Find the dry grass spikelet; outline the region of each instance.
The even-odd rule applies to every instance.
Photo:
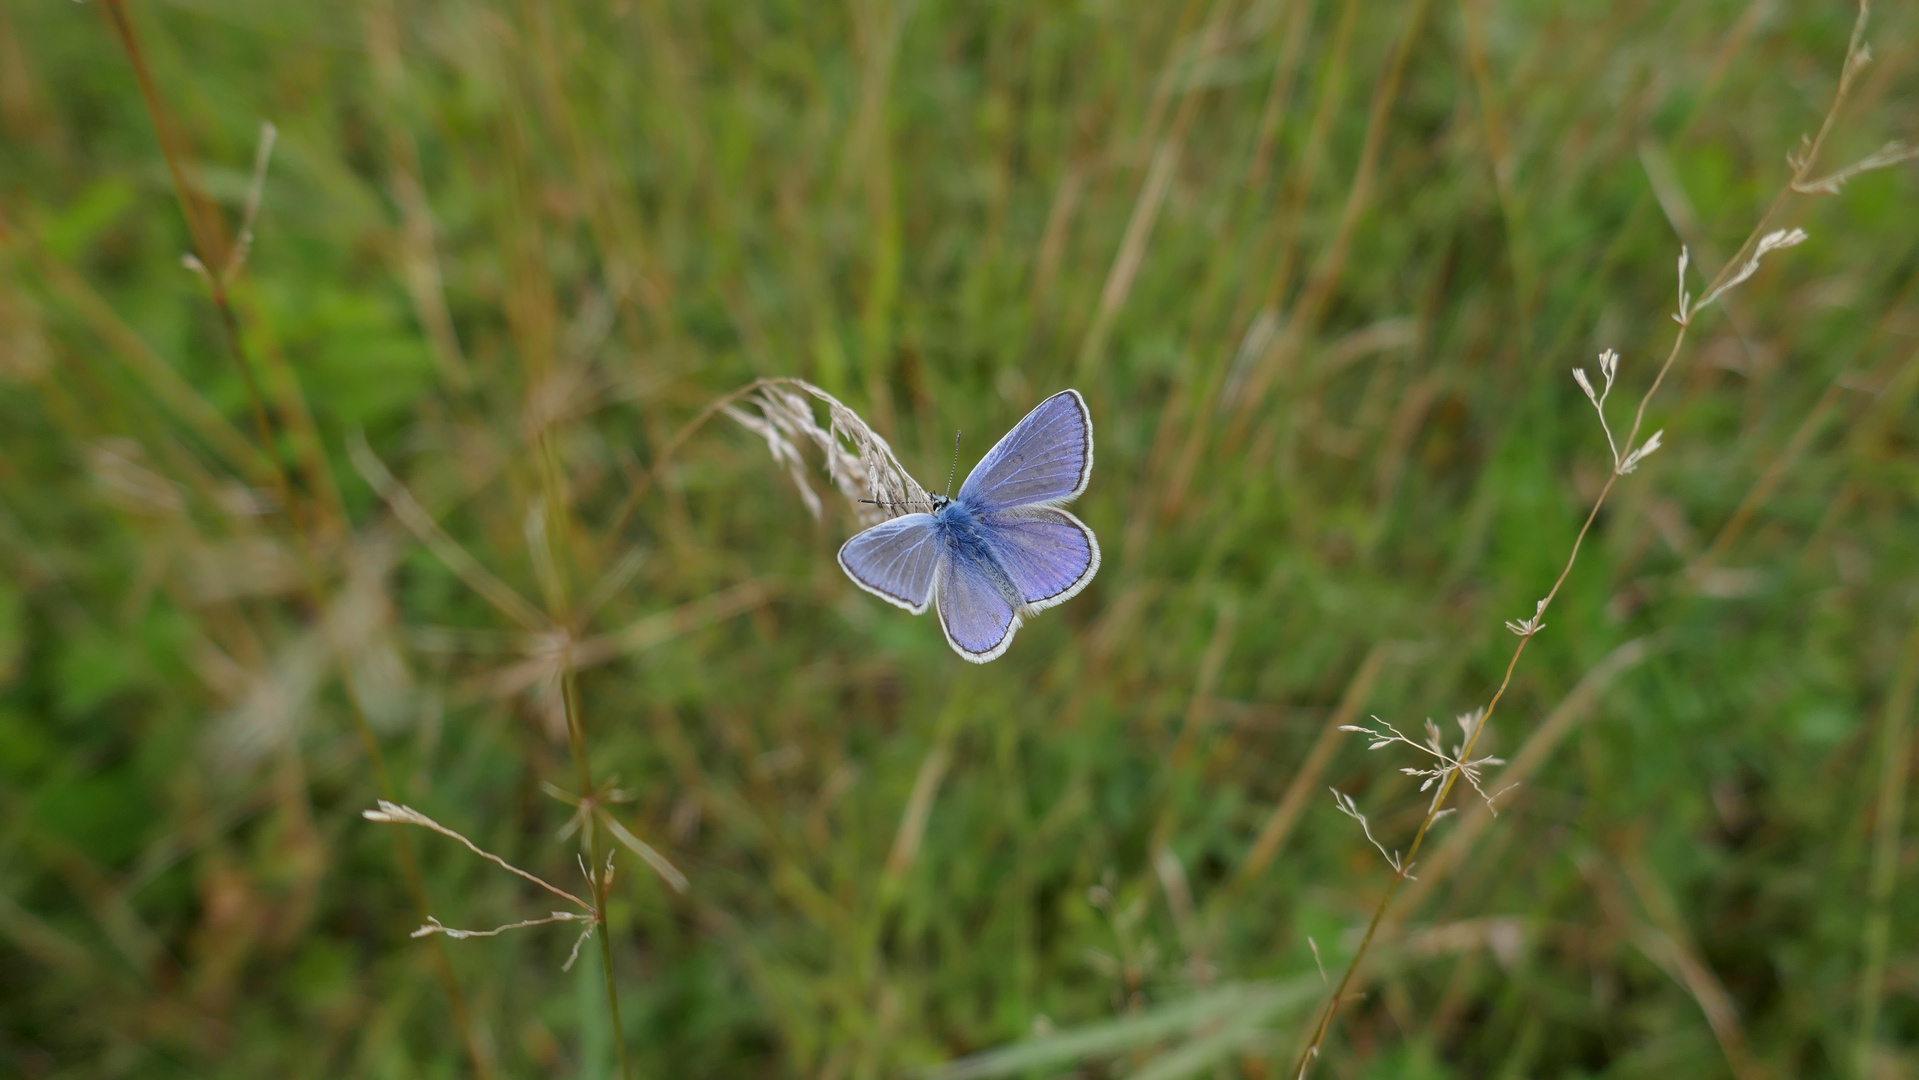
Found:
[[[809,441],[820,451],[828,478],[851,505],[862,526],[870,526],[930,503],[930,496],[903,467],[889,445],[862,417],[828,392],[802,379],[783,378],[760,380],[727,399],[719,408],[729,417],[765,439],[775,462],[785,466],[810,513],[817,519],[824,511],[821,499],[808,482],[800,443]],[[820,425],[815,401],[824,402],[829,410],[826,426]],[[748,402],[757,409],[757,415],[740,406]]]

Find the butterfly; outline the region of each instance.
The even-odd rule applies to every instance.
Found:
[[[1102,559],[1094,531],[1061,507],[1087,488],[1093,464],[1093,432],[1087,404],[1076,390],[1067,389],[1040,403],[981,459],[954,497],[931,495],[928,512],[911,513],[885,521],[852,537],[838,553],[839,564],[857,586],[916,615],[937,604],[941,626],[952,649],[969,662],[986,663],[1004,654],[1024,619],[1075,596],[1094,578]]]

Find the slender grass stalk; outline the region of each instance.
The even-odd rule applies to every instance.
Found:
[[[1625,469],[1618,463],[1633,452],[1648,409],[1680,355],[1698,310],[1752,275],[1757,256],[1766,250],[1766,229],[1784,202],[1812,177],[1813,168],[1867,58],[1864,35],[1870,11],[1870,0],[1860,0],[1838,87],[1816,136],[1791,159],[1792,174],[1734,255],[1714,277],[1696,305],[1684,289],[1684,258],[1681,263],[1679,326],[1668,353],[1634,411],[1632,426],[1614,451],[1615,466],[1597,496],[1570,549],[1559,574],[1522,633],[1499,684],[1465,742],[1458,759],[1467,763],[1508,689],[1520,659],[1571,572],[1589,532]],[[1356,952],[1328,996],[1312,1036],[1301,1051],[1290,1075],[1302,1078],[1317,1055],[1395,897],[1406,880],[1423,845],[1464,769],[1447,770],[1404,858],[1397,861],[1392,880],[1374,910]]]
[[[1404,858],[1399,862],[1387,890],[1374,911],[1359,946],[1327,1000],[1313,1036],[1296,1063],[1292,1075],[1303,1077],[1312,1059],[1317,1056],[1339,1007],[1401,885],[1406,881],[1425,840],[1457,782],[1459,770],[1447,771]],[[1582,544],[1622,473],[1615,469],[1601,489],[1577,535],[1561,571],[1545,598],[1540,602],[1533,617],[1536,623],[1543,618],[1575,565]],[[1458,757],[1462,761],[1470,761],[1477,742],[1506,693],[1518,663],[1533,635],[1522,634],[1497,688]],[[1632,446],[1646,409],[1679,354],[1690,327],[1682,323],[1671,348],[1654,381],[1641,400],[1625,445]]]
[[[562,691],[570,748],[576,764],[581,793],[580,819],[591,867],[589,879],[592,900],[600,920],[599,942],[608,1008],[620,1077],[627,1078],[631,1073],[621,1015],[609,926],[605,915],[610,882],[604,867],[600,835],[593,819],[597,801],[575,674],[569,666],[562,676]]]
[[[446,995],[476,1077],[487,1080],[496,1075],[491,1058],[481,1045],[465,995],[454,973],[443,942],[435,936],[430,943],[434,969]],[[396,801],[397,792],[377,736],[371,726],[343,651],[336,648],[341,678],[348,694],[356,734],[374,772],[376,785],[383,799]],[[396,851],[407,886],[424,920],[433,918],[424,875],[409,836],[402,830],[395,834]]]
[[[551,441],[540,435],[538,461],[543,498],[527,521],[527,542],[547,606],[544,612],[499,580],[455,543],[357,438],[348,448],[365,478],[414,534],[472,589],[529,631],[562,635],[562,654],[557,672],[569,745],[578,775],[579,796],[574,802],[591,862],[587,874],[592,899],[590,917],[598,928],[607,1001],[622,1078],[630,1075],[605,912],[610,883],[610,866],[594,818],[602,813],[602,795],[595,785],[577,684],[578,659],[575,636],[599,601],[590,599],[585,609],[576,608],[570,598],[567,583],[554,556],[555,538],[550,526],[566,527],[566,518],[553,508],[561,506],[562,481]],[[512,928],[543,924],[537,920],[515,924]],[[617,822],[608,817],[605,824],[617,830]],[[674,886],[684,888],[683,877]]]
[[[631,488],[613,515],[606,534],[618,537],[646,495],[657,485],[661,473],[690,438],[709,420],[730,405],[764,386],[784,381],[776,379],[758,379],[710,402],[667,441],[655,457],[655,461]]]
[[[1912,744],[1911,724],[1915,693],[1919,688],[1919,621],[1916,621],[1905,643],[1883,713],[1879,750],[1881,773],[1875,800],[1875,834],[1868,889],[1869,906],[1862,939],[1863,969],[1860,979],[1854,1053],[1857,1076],[1867,1080],[1873,1075],[1872,1058],[1889,949],[1891,925],[1891,900],[1896,886]]]
[[[1090,379],[1101,360],[1110,331],[1131,290],[1146,255],[1147,246],[1182,155],[1187,132],[1205,95],[1194,89],[1182,92],[1169,131],[1158,139],[1146,177],[1142,181],[1117,252],[1105,280],[1096,314],[1084,337],[1074,369],[1080,382]],[[1210,63],[1224,43],[1226,4],[1214,3],[1203,29],[1197,34],[1190,56],[1175,51],[1162,78],[1162,85],[1169,85],[1173,75],[1188,63],[1196,67]],[[1164,105],[1164,93],[1155,98],[1155,112]]]
[[[1387,63],[1376,81],[1360,156],[1333,236],[1315,263],[1283,326],[1254,360],[1234,407],[1235,413],[1228,428],[1227,445],[1236,447],[1244,442],[1257,411],[1271,389],[1285,377],[1286,370],[1309,334],[1318,328],[1338,288],[1359,223],[1370,205],[1389,120],[1400,96],[1411,55],[1424,38],[1419,34],[1430,5],[1426,0],[1411,0],[1403,12],[1404,22]],[[1260,455],[1249,455],[1248,460],[1258,460]]]
[[[280,505],[294,533],[307,574],[306,602],[317,610],[325,599],[304,527],[305,517],[279,455],[264,395],[245,350],[240,326],[228,292],[228,274],[240,265],[229,257],[221,240],[219,221],[207,218],[208,209],[195,198],[184,173],[184,153],[156,85],[123,0],[108,0],[107,7],[113,27],[127,54],[152,121],[192,239],[194,259],[219,314],[225,344],[246,385],[258,439],[280,497]],[[446,994],[476,1076],[485,1080],[495,1074],[489,1057],[480,1045],[469,1008],[442,944],[436,939],[431,946],[436,974]],[[335,648],[340,677],[346,690],[355,729],[383,799],[396,800],[398,795],[377,736],[373,731],[343,650]],[[404,880],[423,918],[431,918],[431,907],[421,866],[408,836],[396,836],[396,848]]]
[[[1293,1075],[1302,1077],[1329,1032],[1330,1025],[1400,886],[1407,880],[1413,864],[1442,807],[1456,783],[1459,773],[1456,769],[1446,774],[1407,852],[1371,918],[1357,951],[1329,996],[1314,1036],[1297,1061]],[[1559,577],[1538,608],[1534,619],[1542,618],[1571,571],[1584,540],[1620,475],[1616,472],[1608,478],[1577,535]],[[1523,635],[1508,663],[1502,680],[1486,707],[1483,720],[1476,725],[1459,759],[1469,761],[1479,736],[1490,722],[1508,687],[1519,660],[1533,635]],[[1686,327],[1682,327],[1660,373],[1660,379],[1675,359],[1684,340]],[[1661,380],[1657,379],[1641,405],[1641,413]]]
[[[245,350],[239,325],[226,288],[227,250],[218,221],[195,196],[185,177],[184,151],[157,88],[123,0],[108,0],[106,7],[115,31],[127,54],[152,121],[191,236],[197,266],[219,314],[223,336],[232,360],[243,377],[262,452],[268,459],[285,514],[294,514],[290,482],[276,449],[275,436],[263,392]]]
[[[587,875],[600,932],[598,936],[606,1001],[620,1077],[625,1080],[630,1072],[606,907],[612,871],[596,819],[601,810],[601,794],[595,786],[573,648],[582,621],[572,599],[569,578],[560,555],[569,550],[570,510],[564,466],[549,429],[542,426],[533,436],[540,498],[526,520],[526,541],[550,621],[565,637],[558,675],[567,734],[579,785],[578,819],[588,853]]]

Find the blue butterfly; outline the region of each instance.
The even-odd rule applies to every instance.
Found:
[[[931,512],[905,514],[853,536],[838,553],[839,564],[857,586],[917,615],[935,603],[948,644],[966,660],[981,664],[1003,655],[1025,617],[1059,604],[1081,591],[1096,575],[1102,557],[1093,530],[1060,507],[1085,491],[1093,465],[1093,435],[1089,411],[1080,393],[1069,388],[1043,401],[985,455],[953,498],[931,496]]]

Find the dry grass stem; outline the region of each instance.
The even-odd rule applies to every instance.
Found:
[[[576,938],[567,958],[560,967],[562,971],[569,971],[576,962],[582,945],[593,935],[598,916],[591,913],[556,912],[544,918],[525,920],[482,931],[468,930],[447,927],[430,915],[426,924],[411,933],[410,937],[417,939],[438,934],[457,940],[469,938],[492,937],[509,931],[563,922],[582,921],[588,923]]]
[[[1374,646],[1360,664],[1329,721],[1263,826],[1236,877],[1238,888],[1257,877],[1280,851],[1299,820],[1311,792],[1315,790],[1339,743],[1340,732],[1358,715],[1380,674],[1391,651],[1390,646]]]
[[[356,432],[349,436],[347,447],[350,459],[363,478],[388,505],[404,526],[471,588],[501,612],[527,629],[547,629],[552,623],[543,612],[494,575],[439,526],[431,515],[393,475],[367,445],[363,434]]]
[[[470,930],[448,927],[429,913],[426,923],[410,934],[415,939],[442,935],[455,940],[498,936],[510,931],[564,922],[582,922],[586,924],[576,938],[561,971],[570,971],[577,960],[581,948],[604,920],[599,908],[479,847],[463,835],[408,807],[381,800],[377,809],[363,811],[362,816],[369,821],[420,826],[456,840],[478,855],[580,907],[578,912],[555,911],[544,917],[518,921],[486,930]],[[611,881],[613,868],[610,852],[603,874],[598,878],[581,866],[589,885],[603,887]]]
[[[1794,189],[1792,184],[1806,181],[1848,95],[1854,78],[1869,59],[1864,40],[1870,3],[1861,0],[1843,66],[1840,83],[1817,136],[1807,141],[1803,153],[1794,159],[1795,173],[1734,256],[1707,287],[1703,299],[1693,304],[1683,282],[1689,259],[1683,248],[1678,263],[1680,273],[1678,327],[1668,354],[1638,402],[1630,428],[1620,440],[1614,438],[1602,406],[1604,392],[1596,392],[1583,370],[1574,377],[1598,411],[1615,463],[1574,540],[1558,576],[1529,619],[1506,624],[1520,637],[1500,682],[1454,759],[1467,762],[1503,699],[1525,648],[1544,625],[1544,616],[1571,573],[1584,542],[1620,477],[1628,474],[1659,446],[1659,432],[1635,446],[1648,409],[1679,357],[1697,312],[1754,275],[1764,254],[1802,244],[1807,235],[1800,229],[1764,231],[1772,216]],[[1357,951],[1322,1009],[1320,1021],[1296,1061],[1294,1075],[1303,1077],[1326,1037],[1343,999],[1399,890],[1410,877],[1408,873],[1464,768],[1445,769],[1429,807],[1404,857],[1387,851],[1372,835],[1365,819],[1348,798],[1334,791],[1342,811],[1360,822],[1367,837],[1394,867],[1394,876],[1372,915]],[[1617,356],[1609,349],[1601,357],[1601,371],[1608,392],[1617,368]]]
[[[484,850],[460,833],[409,807],[381,800],[376,809],[363,811],[362,816],[368,821],[419,826],[456,840],[477,855],[536,885],[575,904],[587,912],[595,911],[594,906],[581,898],[509,863],[499,856]]]
[[[1395,872],[1396,880],[1415,880],[1410,872],[1412,862],[1403,859],[1397,850],[1389,852],[1381,842],[1372,834],[1368,818],[1359,811],[1352,797],[1333,788],[1329,788],[1335,799],[1336,808],[1343,814],[1358,822],[1367,840],[1378,850]]]
[[[1821,178],[1802,182],[1795,181],[1791,186],[1794,191],[1803,194],[1837,194],[1845,183],[1864,173],[1889,167],[1909,160],[1919,160],[1919,146],[1909,146],[1898,139],[1885,144],[1882,148],[1849,166]]]

